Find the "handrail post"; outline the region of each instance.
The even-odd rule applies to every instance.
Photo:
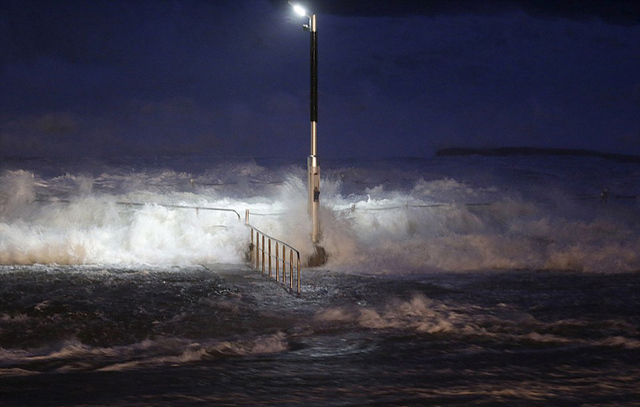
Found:
[[[251,266],[253,266],[253,252],[254,248],[253,239],[253,227],[251,230],[251,244],[249,247],[249,259],[251,262]]]
[[[286,267],[284,267],[283,270],[283,283],[287,284],[286,283]],[[285,263],[286,261],[286,252],[283,252],[284,260]],[[292,249],[290,248],[289,248],[290,250]]]
[[[291,273],[290,272],[289,285],[290,291],[294,290],[293,289],[293,269]]]
[[[300,294],[301,292],[301,271],[300,256],[298,252],[297,257],[297,293]]]
[[[279,251],[279,245],[277,241],[276,240],[275,247],[275,254],[276,252],[275,261],[275,273],[277,277],[279,273],[279,261],[278,257]]]
[[[271,238],[269,238],[268,241],[268,257],[269,261],[268,263],[269,277],[273,276],[272,275],[272,269],[271,264],[272,266],[271,251]]]
[[[262,254],[261,252],[262,261],[261,270],[264,275],[265,272],[265,249],[264,251],[265,243],[265,236],[266,235],[262,234]]]
[[[256,270],[260,268],[260,234],[256,229]]]
[[[290,266],[289,270],[291,277],[293,274],[293,251],[291,248],[290,253]]]

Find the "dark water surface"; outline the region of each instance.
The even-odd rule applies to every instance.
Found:
[[[608,274],[521,271],[379,276],[354,275],[330,270],[304,270],[302,296],[291,295],[273,281],[241,266],[216,266],[183,268],[109,269],[94,267],[13,266],[0,268],[0,406],[112,406],[283,405],[338,406],[351,405],[564,405],[640,406],[640,273]]]

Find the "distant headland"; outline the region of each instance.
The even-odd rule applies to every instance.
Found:
[[[449,148],[438,150],[435,157],[476,155],[485,156],[513,156],[522,155],[526,156],[541,155],[566,156],[602,158],[621,162],[640,163],[640,156],[610,153],[606,153],[589,150],[579,149],[547,148],[527,147],[501,147],[497,148]]]

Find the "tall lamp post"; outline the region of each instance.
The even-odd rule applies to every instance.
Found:
[[[312,222],[312,228],[311,239],[314,244],[319,242],[320,228],[318,220],[320,187],[320,171],[317,158],[317,129],[318,113],[317,54],[316,14],[309,15],[305,9],[301,5],[288,1],[298,15],[309,18],[309,24],[303,27],[309,30],[311,35],[310,69],[311,71],[310,110],[311,132],[311,150],[307,160],[308,170],[308,209]],[[317,252],[322,249],[316,247]],[[320,256],[324,256],[324,250]]]

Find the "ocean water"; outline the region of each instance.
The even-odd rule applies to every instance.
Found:
[[[14,406],[338,405],[640,405],[640,165],[592,157],[524,156],[496,157],[463,156],[426,159],[321,160],[321,243],[330,257],[324,266],[302,270],[302,291],[299,296],[246,265],[249,235],[244,219],[248,209],[250,224],[298,248],[304,260],[313,254],[306,205],[306,170],[297,160],[188,157],[123,158],[116,160],[7,159],[0,164],[0,406]]]

